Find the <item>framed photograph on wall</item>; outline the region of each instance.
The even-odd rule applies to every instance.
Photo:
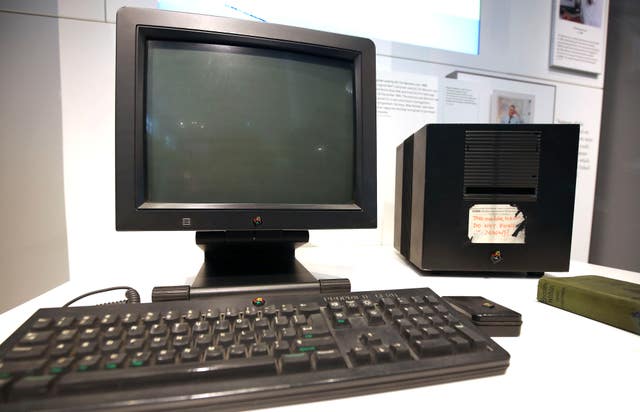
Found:
[[[535,95],[516,93],[506,91],[494,90],[491,97],[491,110],[490,123],[517,124],[534,123]]]
[[[554,0],[553,7],[550,59],[550,66],[560,67],[592,73],[600,74],[603,70],[606,27],[606,19],[608,7],[608,0]]]

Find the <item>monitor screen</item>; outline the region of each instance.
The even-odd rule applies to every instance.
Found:
[[[145,128],[144,134],[146,201],[155,203],[224,204],[352,204],[354,200],[354,131],[355,113],[354,84],[354,63],[348,60],[263,48],[175,41],[149,40],[146,47]]]
[[[116,39],[116,229],[128,230],[271,231],[375,227],[377,219],[375,45],[367,39],[286,26],[226,18],[125,7],[117,12]]]

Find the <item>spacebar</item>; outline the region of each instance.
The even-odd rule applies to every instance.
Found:
[[[58,382],[57,387],[59,392],[71,392],[105,388],[134,389],[140,385],[170,383],[175,384],[183,381],[224,379],[256,377],[276,374],[275,362],[271,357],[259,358],[237,359],[225,361],[194,364],[165,365],[155,366],[86,372],[76,372],[63,376]]]

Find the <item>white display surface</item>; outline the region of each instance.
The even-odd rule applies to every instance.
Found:
[[[488,410],[494,412],[532,411],[536,410],[567,411],[633,410],[637,402],[637,372],[640,368],[639,336],[536,301],[537,279],[425,276],[406,263],[402,257],[389,247],[305,247],[298,249],[298,259],[316,275],[347,277],[352,281],[352,291],[428,287],[441,296],[454,295],[482,296],[521,313],[523,321],[520,337],[494,338],[511,356],[510,366],[504,375],[370,395],[270,409],[294,411],[392,410],[399,407],[429,410]],[[143,262],[135,257],[115,261],[118,270],[111,278],[93,277],[71,281],[1,315],[0,320],[0,342],[5,339],[40,307],[60,306],[79,294],[102,287],[124,283],[139,289],[144,302],[149,302],[151,287],[158,285],[186,284],[192,280],[191,276],[177,273],[168,276],[164,267],[173,260],[169,256],[159,257]],[[640,283],[640,274],[581,263],[573,261],[570,275],[600,275]],[[171,264],[182,269],[181,273],[195,273],[202,258],[194,258]],[[122,291],[115,295],[95,297],[85,300],[89,304],[122,297]]]

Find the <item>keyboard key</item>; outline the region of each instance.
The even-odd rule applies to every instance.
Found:
[[[151,312],[147,312],[144,316],[143,321],[146,324],[154,324],[158,322],[160,318],[160,316],[158,312],[154,312],[150,311]]]
[[[454,326],[457,330],[471,340],[473,347],[484,347],[487,342],[487,338],[480,333],[472,329],[465,327],[461,323]]]
[[[196,336],[195,343],[196,347],[205,348],[211,345],[213,341],[213,335],[208,333],[204,334],[200,334]]]
[[[149,346],[151,350],[157,350],[166,349],[167,345],[168,338],[166,336],[162,336],[162,337],[157,336],[152,338]]]
[[[140,338],[144,336],[145,334],[145,330],[144,326],[133,325],[128,329],[127,333],[127,337],[132,338]]]
[[[380,337],[374,332],[369,332],[365,333],[360,336],[360,341],[365,345],[376,345],[381,343],[382,342]]]
[[[193,327],[193,333],[196,334],[203,334],[208,332],[209,330],[209,324],[207,321],[201,320],[200,321],[196,321]]]
[[[250,321],[244,318],[240,318],[235,321],[235,329],[234,329],[236,332],[250,329]]]
[[[189,346],[189,337],[185,335],[178,335],[173,338],[172,343],[173,347],[176,349],[182,349],[188,346]]]
[[[342,312],[337,312],[333,314],[333,319],[334,327],[338,328],[348,326],[350,325],[347,322],[347,316]]]
[[[5,354],[4,360],[22,360],[38,358],[42,356],[45,352],[47,348],[47,345],[36,345],[32,346],[15,346]]]
[[[319,305],[316,303],[302,303],[298,305],[298,312],[304,315],[308,316],[315,313],[319,313],[320,309]]]
[[[25,345],[30,345],[41,344],[47,342],[51,337],[54,331],[42,331],[40,332],[30,332],[23,336],[20,341],[20,344]]]
[[[359,307],[357,302],[353,300],[348,300],[344,302],[346,311],[346,313],[350,315],[352,314],[359,313]]]
[[[423,332],[425,337],[428,338],[434,338],[440,336],[440,330],[434,327],[427,327],[422,329]]]
[[[371,355],[369,350],[363,346],[358,345],[358,346],[353,347],[350,353],[356,365],[366,365],[371,363]]]
[[[86,340],[92,340],[97,338],[99,334],[100,330],[97,328],[87,328],[82,331],[79,336],[79,339],[83,341]]]
[[[54,375],[42,375],[38,376],[27,376],[17,381],[11,388],[9,396],[10,400],[15,400],[38,397],[46,395],[49,388],[56,376]]]
[[[124,348],[126,352],[136,352],[141,350],[144,345],[144,340],[139,338],[132,338],[127,340],[125,344],[125,348]]]
[[[237,309],[233,308],[226,308],[224,315],[225,319],[229,321],[230,322],[234,322],[235,320],[239,318],[239,313]]]
[[[131,359],[130,364],[132,367],[136,367],[145,366],[147,365],[149,361],[151,356],[151,352],[149,351],[139,351],[134,354]]]
[[[107,328],[114,325],[117,321],[118,319],[118,315],[112,314],[107,314],[103,316],[102,317],[99,322],[102,327]]]
[[[452,344],[447,340],[443,338],[436,338],[438,339],[421,340],[417,340],[413,342],[413,347],[416,352],[421,358],[426,357],[430,357],[446,355],[452,353]]]
[[[269,329],[269,323],[268,319],[263,317],[264,318],[257,318],[254,322],[254,330],[257,331]]]
[[[117,339],[121,337],[122,333],[122,328],[119,326],[110,326],[105,330],[104,335],[105,338],[113,339]]]
[[[412,342],[417,339],[421,339],[422,337],[422,332],[414,327],[410,327],[405,329],[404,329],[402,333],[403,336],[407,341]]]
[[[19,361],[11,362],[0,362],[0,379],[4,379],[13,378],[19,375],[26,374],[32,374],[41,371],[48,359],[38,359],[36,360]]]
[[[81,356],[92,354],[96,351],[98,345],[96,341],[85,341],[81,343],[80,344],[76,350],[76,355]]]
[[[277,328],[287,327],[289,324],[289,319],[285,316],[279,315],[281,316],[277,316],[274,321],[274,327]]]
[[[327,303],[327,308],[333,312],[337,312],[342,311],[344,310],[344,306],[341,302],[337,301],[331,301]]]
[[[53,323],[53,319],[47,318],[39,318],[31,325],[31,329],[39,331],[41,330],[45,330],[49,329],[52,325]]]
[[[426,316],[430,316],[435,314],[434,310],[429,306],[427,305],[423,305],[425,306],[419,306],[418,309],[422,314]]]
[[[85,315],[80,318],[80,319],[78,323],[78,326],[84,328],[93,326],[96,320],[96,316],[90,315]]]
[[[272,330],[262,330],[259,335],[260,337],[260,342],[264,342],[268,344],[270,344],[276,340],[276,335],[274,331]]]
[[[182,362],[195,362],[199,361],[201,354],[200,350],[197,348],[188,348],[188,347],[184,349],[180,355],[180,358]]]
[[[99,367],[99,363],[101,359],[101,355],[87,355],[79,360],[77,365],[76,370],[80,372],[95,370]]]
[[[470,350],[471,349],[471,345],[469,341],[459,336],[454,336],[449,338],[450,340],[453,344],[456,351],[457,352],[466,352]]]
[[[205,319],[210,322],[218,319],[220,315],[219,311],[218,310],[214,308],[211,308],[207,310],[205,314]]]
[[[168,310],[162,317],[165,322],[166,323],[170,325],[175,322],[177,322],[181,319],[181,315],[178,311],[172,310]]]
[[[368,321],[370,325],[377,325],[384,324],[384,322],[382,314],[379,310],[376,309],[366,310],[366,316]]]
[[[280,315],[288,317],[294,314],[295,310],[295,308],[290,304],[283,304],[279,309]]]
[[[58,335],[56,339],[59,342],[67,342],[72,341],[75,337],[77,333],[77,329],[63,329]]]
[[[310,370],[311,366],[310,361],[310,357],[308,353],[292,353],[288,354],[281,355],[280,361],[282,372],[285,373],[302,372]]]
[[[122,318],[121,323],[126,326],[131,326],[137,324],[137,323],[139,319],[139,315],[136,313],[126,313]]]
[[[347,367],[339,351],[335,349],[329,350],[322,350],[314,352],[313,357],[316,369],[319,370],[339,368]]]
[[[409,306],[411,305],[411,301],[408,298],[404,297],[398,297],[397,300],[398,305],[403,306]]]
[[[168,329],[166,325],[167,324],[153,324],[151,327],[149,332],[151,336],[163,336],[167,334]]]
[[[419,305],[423,303],[424,303],[425,299],[423,296],[413,296],[409,299],[415,304],[417,304]]]
[[[307,323],[307,319],[305,315],[293,315],[291,320],[292,320],[293,325],[296,326],[304,325]]]
[[[274,361],[267,357],[256,357],[258,358],[235,359],[224,361],[205,362],[200,364],[192,363],[168,365],[163,365],[157,368],[153,367],[100,371],[85,374],[79,373],[70,373],[61,377],[58,383],[58,390],[62,393],[84,392],[93,389],[102,389],[106,387],[111,387],[115,389],[129,389],[139,384],[149,385],[155,383],[175,384],[181,382],[194,382],[216,380],[225,381],[236,377],[241,378],[248,376],[254,377],[275,375],[276,371]]]
[[[369,324],[366,319],[362,316],[358,315],[353,316],[349,317],[347,321],[350,327],[355,328],[366,328],[370,325]]]
[[[444,325],[444,321],[440,316],[436,315],[430,317],[429,318],[433,325],[437,326],[441,326]]]
[[[111,352],[115,352],[119,350],[121,343],[122,342],[118,339],[115,340],[111,339],[106,339],[100,347],[100,351],[107,353]]]
[[[189,333],[189,324],[185,322],[175,322],[171,327],[171,334],[174,335],[185,335]]]
[[[228,320],[226,319],[222,319],[224,320],[217,320],[214,324],[214,331],[219,332],[229,332],[230,330],[230,324]]]
[[[53,361],[49,367],[49,374],[60,374],[66,372],[74,361],[74,358],[70,357],[62,357]]]
[[[281,340],[286,340],[293,339],[297,337],[296,330],[292,327],[289,327],[281,329],[279,334]]]
[[[67,329],[71,327],[75,321],[75,318],[71,316],[64,316],[57,319],[56,320],[54,326],[57,329]]]
[[[376,363],[381,363],[388,362],[392,361],[392,353],[388,346],[382,345],[376,345],[371,348]]]
[[[109,355],[108,355],[106,359],[104,367],[110,370],[120,368],[122,367],[127,356],[126,354],[122,353],[113,353]]]
[[[400,361],[401,360],[407,360],[412,359],[409,349],[405,344],[401,343],[395,343],[391,345],[390,344],[390,349],[394,356],[396,360]]]
[[[201,316],[200,311],[191,309],[186,312],[186,313],[184,317],[185,320],[190,323],[193,323],[199,320],[200,320]]]
[[[268,345],[265,343],[255,343],[251,345],[251,347],[250,352],[252,357],[261,356],[267,356],[268,354]]]
[[[234,338],[232,334],[231,333],[223,332],[218,335],[217,340],[217,345],[223,346],[226,347],[234,343]]]
[[[332,337],[320,337],[318,338],[308,338],[299,339],[295,340],[293,346],[295,351],[300,352],[305,352],[319,350],[333,349],[337,347],[336,343]]]
[[[238,336],[238,342],[242,344],[251,344],[255,342],[256,342],[256,338],[254,332],[253,332],[246,330],[242,330]]]
[[[387,315],[394,321],[398,319],[400,319],[404,317],[404,313],[401,309],[397,308],[391,308],[386,311]]]
[[[218,360],[222,360],[224,357],[224,348],[219,346],[209,346],[206,350],[204,359],[207,361]]]
[[[396,303],[394,299],[390,297],[383,297],[385,298],[381,298],[379,302],[381,306],[388,309],[393,308],[396,306]]]
[[[246,346],[244,345],[238,344],[234,344],[229,347],[228,351],[228,355],[229,359],[243,358],[246,357]]]
[[[73,343],[58,343],[51,349],[50,356],[55,357],[60,357],[68,355],[73,347]]]
[[[273,345],[273,350],[274,356],[280,356],[287,353],[290,353],[290,346],[288,342],[286,341],[275,341]]]
[[[170,364],[174,363],[176,354],[176,351],[173,349],[162,349],[157,353],[156,358],[156,364],[161,365],[166,364]]]

